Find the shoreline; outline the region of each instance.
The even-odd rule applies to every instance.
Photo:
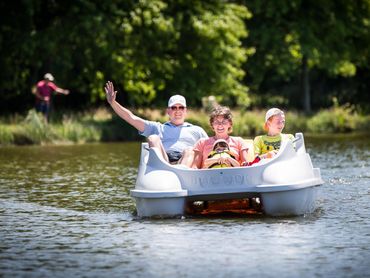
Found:
[[[25,117],[13,116],[14,120],[0,120],[0,146],[14,145],[18,146],[25,145],[67,145],[93,143],[118,142],[138,142],[146,140],[135,129],[118,117],[110,110],[106,108],[99,108],[92,111],[60,113],[47,124],[42,115],[31,109]],[[292,133],[303,132],[307,138],[319,139],[327,137],[336,138],[349,137],[353,138],[366,136],[370,135],[370,115],[361,115],[340,107],[335,107],[328,109],[322,110],[310,116],[288,111],[286,115],[286,126],[283,133]],[[234,117],[233,135],[242,137],[246,139],[252,139],[257,135],[264,134],[263,125],[264,111],[243,111],[232,109]],[[201,109],[195,110],[191,109],[188,114],[187,121],[203,127],[208,134],[213,134],[208,122],[208,113]],[[158,109],[140,109],[133,112],[146,119],[163,122],[167,120],[167,116]]]

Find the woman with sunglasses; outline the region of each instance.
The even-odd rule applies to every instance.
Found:
[[[194,159],[193,145],[201,138],[208,138],[207,134],[201,127],[185,122],[187,112],[186,99],[180,95],[174,95],[169,99],[166,111],[169,117],[169,121],[164,123],[145,120],[135,115],[129,110],[121,105],[116,100],[117,91],[114,90],[114,86],[112,82],[108,81],[106,84],[105,89],[107,100],[113,109],[120,117],[139,131],[139,134],[148,138],[149,147],[157,147],[166,161],[173,164],[181,164],[188,165],[192,163]]]
[[[216,141],[221,139],[225,140],[228,145],[230,154],[231,152],[233,156],[220,156],[217,161],[213,161],[213,166],[215,162],[220,165],[225,164],[231,166],[229,167],[236,166],[246,165],[247,161],[248,146],[242,138],[228,135],[232,132],[232,125],[233,125],[231,112],[229,108],[223,106],[219,106],[214,109],[211,113],[210,118],[210,124],[214,132],[215,133],[213,137],[200,139],[195,145],[194,148],[195,153],[196,153],[193,166],[199,168],[207,168],[210,166],[207,160],[209,155],[212,151]]]

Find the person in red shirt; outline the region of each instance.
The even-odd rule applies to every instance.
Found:
[[[36,110],[44,114],[46,120],[48,120],[50,110],[51,100],[52,93],[54,92],[62,94],[67,95],[69,94],[69,90],[60,88],[53,83],[54,79],[53,75],[49,73],[46,73],[43,80],[39,81],[36,86],[36,88],[34,92],[36,97]]]

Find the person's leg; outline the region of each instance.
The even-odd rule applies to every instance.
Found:
[[[36,112],[42,112],[42,107],[40,102],[37,102],[35,106]]]
[[[48,122],[48,107],[46,102],[44,101],[39,101],[41,102],[37,103],[36,110],[37,112],[42,113],[46,122]]]
[[[45,102],[45,108],[44,113],[46,121],[47,123],[49,119],[49,117],[51,106],[50,102]]]
[[[155,147],[159,149],[164,159],[168,162],[169,162],[168,156],[159,137],[158,135],[151,135],[146,139],[148,139],[149,147]]]
[[[184,165],[190,168],[196,168],[194,167],[193,167],[195,155],[193,148],[188,148],[184,150],[181,158],[178,162],[178,164]]]

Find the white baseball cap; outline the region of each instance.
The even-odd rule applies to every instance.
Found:
[[[266,113],[265,118],[265,124],[272,116],[279,115],[284,115],[284,112],[278,108],[273,108],[269,109]]]
[[[175,95],[171,96],[168,102],[168,107],[171,107],[175,105],[176,104],[180,104],[185,107],[186,107],[186,101],[185,97],[184,97],[181,95]]]
[[[46,73],[44,76],[44,78],[45,80],[54,81],[54,78],[52,74],[50,73]]]

